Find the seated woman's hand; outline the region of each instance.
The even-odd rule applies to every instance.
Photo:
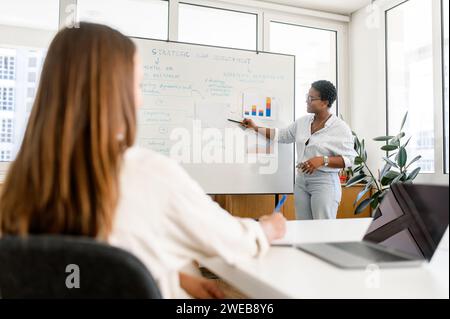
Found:
[[[286,230],[286,220],[284,216],[280,213],[272,213],[274,214],[265,215],[259,218],[259,222],[263,230],[267,237],[269,242],[271,242],[274,240],[279,239],[284,237]]]
[[[216,282],[205,278],[194,276],[189,275],[185,273],[180,272],[179,275],[180,282],[180,286],[190,295],[195,298],[200,299],[223,299],[225,296],[218,286]]]

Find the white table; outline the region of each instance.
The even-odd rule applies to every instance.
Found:
[[[350,270],[339,269],[306,253],[291,247],[271,247],[267,255],[259,259],[251,259],[242,261],[236,265],[229,265],[220,258],[211,258],[203,260],[202,264],[251,298],[449,298],[449,271],[448,230],[431,262],[415,268]],[[372,219],[348,219],[305,221],[288,221],[288,230],[285,239],[278,241],[279,244],[333,241],[348,241],[361,240]]]

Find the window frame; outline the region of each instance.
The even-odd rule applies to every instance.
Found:
[[[142,37],[141,35],[128,35],[123,32],[127,37],[134,38],[134,37],[139,38],[143,38],[161,40],[169,40],[170,38],[170,30],[171,24],[170,17],[171,3],[174,1],[166,0],[151,0],[154,2],[158,1],[161,2],[166,2],[167,4],[167,32],[164,38],[162,38]],[[61,8],[65,2],[66,4],[67,5],[74,5],[74,17],[76,22],[79,22],[78,1],[79,0],[60,0],[60,4]],[[59,26],[60,30],[65,24],[65,20],[64,22],[61,18],[60,21]],[[65,15],[66,12],[61,12],[60,10],[60,18]]]
[[[247,50],[256,51],[261,51],[259,48],[259,21],[260,17],[258,12],[250,12],[246,10],[235,8],[231,8],[227,6],[213,6],[213,5],[203,1],[195,1],[195,3],[192,1],[186,1],[180,0],[182,1],[178,1],[178,6],[177,8],[178,12],[177,16],[179,17],[179,6],[180,4],[193,6],[216,10],[220,10],[244,14],[254,15],[256,19],[256,25],[255,32],[256,30],[255,48],[250,49],[248,48],[230,47],[219,45],[214,45],[206,43],[188,42],[179,40],[178,30],[178,26],[179,20],[178,18],[177,25],[177,41],[186,43],[211,46],[224,47],[235,49]]]
[[[434,102],[433,106],[434,120],[434,173],[425,173],[420,172],[414,181],[419,183],[448,184],[448,173],[445,173],[445,157],[444,146],[445,142],[444,138],[445,134],[444,117],[444,91],[443,70],[443,36],[442,32],[443,28],[442,9],[442,0],[431,0],[432,10],[432,47],[433,69],[433,98]],[[388,67],[388,31],[387,18],[388,12],[412,0],[395,0],[387,3],[380,7],[383,13],[381,22],[384,46],[382,51],[384,62],[384,80],[385,86],[384,90],[385,110],[385,129],[386,135],[389,135],[389,107],[388,94],[389,90]]]
[[[445,106],[446,108],[445,101],[445,84],[446,86],[445,79],[445,48],[444,50],[445,42],[445,35],[444,28],[445,30],[444,19],[444,0],[440,0],[440,17],[441,27],[440,31],[441,33],[440,37],[441,43],[440,42],[441,48],[441,76],[442,84],[441,82],[442,94],[442,114],[441,112],[442,120],[442,127],[443,145],[442,143],[443,150],[442,154],[443,166],[443,171],[444,175],[449,175],[449,171],[447,171],[447,164],[446,152],[450,151],[447,147],[445,139],[446,132],[446,128],[449,129],[445,124]],[[447,82],[447,87],[449,84]],[[449,107],[449,105],[446,106]]]
[[[275,22],[316,29],[335,32],[336,36],[335,50],[336,58],[336,88],[338,92],[338,95],[336,103],[336,115],[341,115],[345,118],[347,123],[351,126],[350,120],[349,91],[348,46],[348,23],[344,21],[334,21],[327,19],[307,16],[275,13],[268,14],[265,14],[264,27],[265,25],[264,40],[264,51],[270,51],[269,42],[270,44],[270,23]]]
[[[335,61],[336,65],[334,77],[334,81],[336,89],[338,93],[336,102],[335,107],[335,115],[339,117],[340,107],[340,102],[339,104],[340,97],[340,93],[339,70],[339,56],[338,49],[339,51],[338,40],[338,31],[334,30],[316,27],[305,25],[296,24],[285,22],[281,22],[277,20],[270,20],[268,30],[269,38],[266,43],[267,43],[267,51],[270,51],[270,23],[276,23],[305,28],[333,32],[335,35]],[[303,96],[300,92],[300,97]]]

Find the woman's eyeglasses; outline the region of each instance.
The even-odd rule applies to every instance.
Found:
[[[306,101],[310,103],[311,102],[317,100],[321,100],[321,98],[317,97],[310,96],[309,94],[306,94],[305,99],[306,97]]]

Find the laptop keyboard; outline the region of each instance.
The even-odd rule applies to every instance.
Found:
[[[364,244],[364,242],[347,242],[345,243],[328,243],[328,245],[344,250],[348,253],[376,262],[382,262],[403,261],[407,260],[407,259],[391,254]]]

